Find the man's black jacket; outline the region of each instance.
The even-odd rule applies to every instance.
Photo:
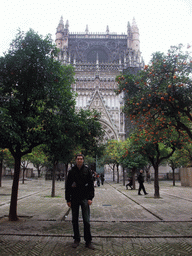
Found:
[[[141,172],[138,176],[138,178],[137,178],[139,183],[144,183],[144,177],[142,173]]]
[[[83,200],[82,199],[92,200],[94,196],[94,186],[93,181],[92,174],[88,167],[86,167],[83,163],[83,165],[80,170],[78,168],[76,164],[70,171],[69,171],[66,183],[65,194],[65,198],[67,202]]]

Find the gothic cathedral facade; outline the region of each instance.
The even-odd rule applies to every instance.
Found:
[[[126,136],[126,124],[124,115],[122,111],[123,101],[123,93],[116,95],[114,91],[117,87],[116,76],[120,74],[127,69],[133,72],[144,67],[144,62],[141,56],[139,35],[139,31],[134,18],[131,26],[128,21],[127,30],[127,34],[122,34],[110,33],[108,25],[105,33],[90,33],[87,25],[84,33],[70,33],[68,20],[64,26],[63,18],[62,16],[56,31],[56,46],[60,49],[58,59],[60,61],[65,65],[71,64],[75,70],[75,82],[72,86],[73,90],[77,93],[76,107],[77,111],[81,108],[90,110],[95,109],[102,114],[100,121],[105,132],[104,141],[111,140],[111,139],[120,140],[124,140]]]

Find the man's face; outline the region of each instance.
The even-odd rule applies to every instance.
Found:
[[[83,164],[84,160],[82,156],[77,156],[76,161],[77,167],[81,167]]]

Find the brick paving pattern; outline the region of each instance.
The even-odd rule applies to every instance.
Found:
[[[186,187],[181,187],[179,181],[174,188],[171,181],[160,181],[160,199],[153,199],[154,190],[153,183],[149,184],[145,183],[146,190],[149,194],[145,196],[137,196],[137,190],[126,190],[122,183],[118,184],[111,182],[106,183],[102,186],[95,189],[95,196],[91,210],[91,228],[95,250],[93,251],[86,248],[82,237],[80,245],[77,249],[72,249],[73,236],[71,220],[71,212],[67,206],[64,197],[64,182],[56,181],[56,197],[51,199],[51,181],[40,180],[26,180],[24,185],[21,181],[19,185],[18,206],[18,215],[21,219],[17,222],[8,222],[8,216],[12,182],[11,180],[3,180],[0,190],[0,255],[12,256],[19,255],[40,256],[80,255],[113,255],[117,256],[122,255],[153,255],[157,256],[178,255],[192,255],[192,188]],[[83,225],[81,217],[80,224],[81,235],[83,235]]]

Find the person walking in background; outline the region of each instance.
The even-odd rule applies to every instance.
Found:
[[[138,195],[141,195],[141,188],[146,196],[147,193],[148,194],[145,189],[144,185],[144,181],[143,170],[140,170],[140,174],[139,174],[137,179],[138,179],[139,184]]]
[[[96,187],[97,183],[97,175],[95,171],[94,170],[93,177],[94,187]]]
[[[66,201],[68,206],[72,208],[72,220],[74,236],[74,242],[72,245],[73,248],[77,248],[80,242],[79,221],[79,208],[81,205],[84,227],[84,239],[86,243],[86,247],[90,249],[94,249],[92,242],[92,238],[90,228],[90,206],[94,197],[94,187],[92,174],[90,169],[84,165],[84,156],[81,154],[76,154],[76,165],[69,171],[68,176],[66,181],[65,196]]]
[[[97,174],[97,186],[100,187],[100,176],[101,175]]]
[[[132,185],[133,187],[133,181],[132,177],[129,177],[128,180],[129,181],[126,185],[126,189],[128,189],[128,185],[132,191],[133,188]]]
[[[150,185],[151,181],[151,176],[149,170],[147,173],[147,181]]]
[[[105,173],[102,173],[100,174],[101,184],[104,185],[104,179],[105,181],[104,174]]]

